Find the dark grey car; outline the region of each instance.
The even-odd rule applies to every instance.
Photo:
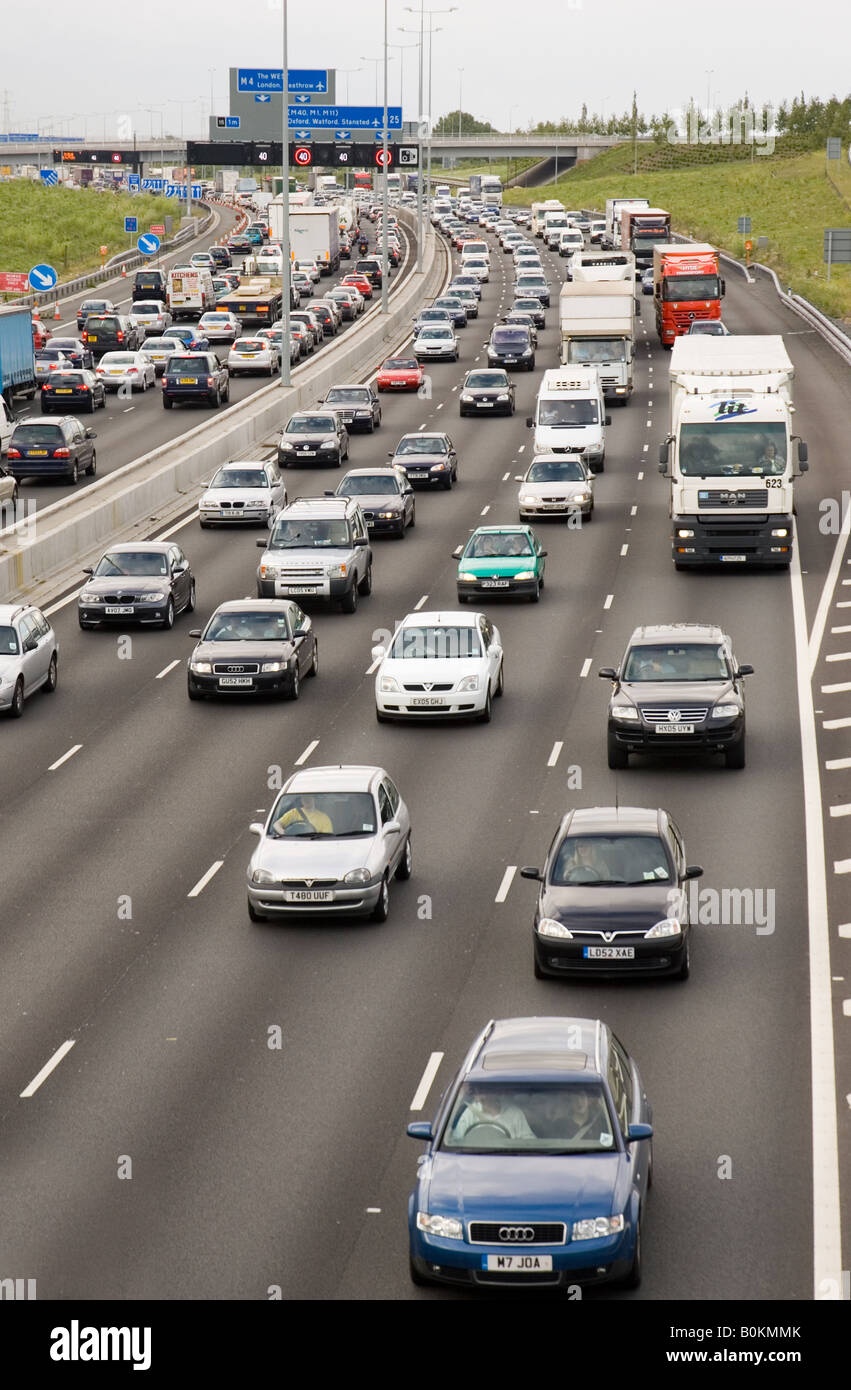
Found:
[[[111,546],[94,568],[88,567],[83,571],[89,578],[78,597],[78,620],[82,630],[118,623],[123,626],[130,622],[171,629],[177,613],[194,610],[196,601],[195,580],[185,555],[174,542],[132,542]]]
[[[332,408],[349,431],[356,430],[364,430],[371,433],[381,425],[381,405],[376,391],[372,387],[357,384],[333,386],[318,404]]]
[[[505,370],[496,369],[470,371],[466,376],[459,395],[459,415],[497,414],[512,415],[515,409],[515,386]]]
[[[388,455],[392,465],[403,467],[412,485],[440,485],[449,491],[458,476],[458,461],[455,447],[447,434],[419,432],[403,436],[398,443],[394,452]]]
[[[281,435],[278,445],[278,469],[313,461],[338,466],[349,457],[349,436],[345,425],[336,412],[331,410],[323,412],[298,412],[290,418]]]
[[[368,468],[350,470],[341,481],[334,495],[357,498],[370,535],[390,534],[404,540],[407,528],[415,526],[415,502],[413,490],[404,470],[400,467]]]
[[[204,629],[192,629],[188,635],[200,639],[188,661],[187,691],[190,701],[216,695],[267,694],[294,699],[299,697],[302,677],[318,675],[318,645],[310,618],[293,601],[270,599],[231,600],[219,606]]]

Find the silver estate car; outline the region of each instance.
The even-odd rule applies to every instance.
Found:
[[[0,710],[6,710],[11,718],[19,718],[23,712],[25,699],[41,687],[47,694],[56,691],[58,680],[58,647],[55,633],[47,619],[39,609],[27,604],[0,604]]]
[[[411,828],[408,809],[388,772],[377,766],[341,766],[302,768],[287,780],[264,824],[256,821],[249,828],[261,838],[247,868],[248,916],[253,922],[280,917],[370,916],[377,922],[388,917],[391,878],[408,879],[412,872]]]

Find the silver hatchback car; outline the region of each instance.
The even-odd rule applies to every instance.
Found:
[[[408,809],[389,774],[381,767],[355,765],[301,769],[287,780],[265,823],[254,822],[250,828],[261,840],[249,863],[247,875],[248,917],[255,922],[278,917],[371,916],[374,921],[385,921],[389,913],[390,878],[409,879],[412,872],[411,826]]]
[[[40,688],[47,693],[55,692],[58,682],[58,646],[55,633],[48,620],[40,610],[28,604],[2,604],[0,608],[0,710],[6,710],[11,718],[19,718],[23,712],[24,700]]]

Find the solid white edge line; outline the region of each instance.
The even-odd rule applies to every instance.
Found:
[[[300,756],[295,761],[295,766],[302,766],[312,754],[318,745],[319,741],[320,740],[316,739],[310,742]]]
[[[831,600],[846,550],[851,522],[851,507],[846,500],[840,530],[819,600],[808,645],[808,651],[811,675],[815,669],[822,643]]]
[[[175,659],[159,672],[155,678],[159,680],[162,679],[176,667],[180,664],[179,659]]]
[[[81,749],[83,745],[78,743],[74,745],[69,749],[58,759],[48,767],[49,772],[56,770],[61,766]]]
[[[496,904],[505,902],[517,869],[517,865],[508,865],[505,871],[497,893],[494,900]]]
[[[837,1292],[842,1288],[842,1261],[832,996],[830,969],[830,948],[822,798],[814,708],[812,696],[806,613],[797,534],[790,569],[804,799],[808,918],[810,1031],[812,1095],[813,1216],[813,1264],[814,1298],[826,1297],[832,1279]]]
[[[418,1111],[422,1110],[436,1075],[444,1056],[444,1052],[432,1052],[424,1070],[422,1077],[409,1107],[411,1111]]]
[[[192,898],[198,897],[209,882],[223,865],[223,860],[214,861],[214,862],[206,872],[187,895],[187,897]]]
[[[555,767],[558,761],[561,752],[563,748],[563,741],[555,741],[547,762],[547,767]]]
[[[66,1040],[58,1049],[29,1084],[20,1094],[20,1098],[31,1098],[74,1045],[76,1040]]]

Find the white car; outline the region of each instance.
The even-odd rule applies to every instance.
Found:
[[[157,300],[150,301],[138,301],[132,304],[129,312],[129,316],[134,325],[143,327],[146,336],[160,336],[172,323],[172,316],[164,302]]]
[[[229,377],[240,374],[262,373],[271,377],[280,370],[280,350],[277,344],[267,338],[253,337],[241,337],[236,340],[230,349],[226,362]]]
[[[211,345],[216,342],[234,343],[240,336],[243,330],[241,321],[232,313],[228,311],[217,310],[208,312],[202,315],[199,321],[198,330],[199,336],[206,338]]]
[[[355,316],[362,314],[365,309],[365,300],[355,286],[336,286],[334,293],[344,293],[353,306]]]
[[[590,520],[594,506],[594,489],[593,480],[580,455],[567,454],[539,454],[534,457],[520,483],[518,498],[519,516],[523,521],[541,517],[568,517],[574,513]]]
[[[184,349],[184,345],[176,338],[164,337],[153,337],[145,339],[140,350],[142,354],[153,363],[156,376],[162,375],[172,354],[176,351]]]
[[[462,260],[462,266],[465,274],[474,274],[481,283],[489,280],[489,261],[483,257],[467,257]]]
[[[294,268],[307,274],[313,284],[317,283],[321,277],[321,273],[319,268],[314,260],[300,259],[294,262]]]
[[[499,631],[483,612],[442,611],[408,613],[396,630],[388,648],[380,644],[372,649],[373,660],[380,661],[375,678],[376,715],[379,722],[404,718],[467,717],[489,722],[493,697],[502,695],[504,687],[502,640]]]
[[[218,470],[200,500],[199,507],[200,524],[202,528],[221,523],[250,523],[270,525],[279,512],[287,503],[286,488],[276,468],[269,462],[243,460],[225,464]]]
[[[106,390],[117,390],[126,385],[132,390],[144,391],[155,385],[156,377],[155,367],[152,359],[139,351],[115,351],[105,353],[97,364],[96,373],[97,378],[102,381]]]
[[[454,362],[458,360],[458,340],[452,325],[425,324],[419,330],[414,340],[412,351],[417,360],[445,358]]]

